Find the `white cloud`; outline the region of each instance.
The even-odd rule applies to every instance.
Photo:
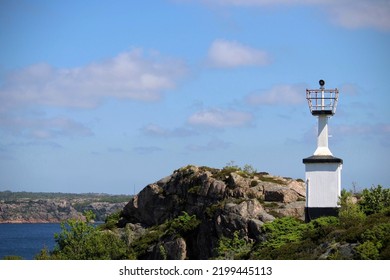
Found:
[[[368,27],[386,30],[390,30],[390,1],[386,0],[203,0],[202,2],[206,4],[211,5],[246,7],[280,6],[289,6],[296,5],[315,6],[325,11],[330,17],[332,21],[341,26],[348,28],[363,28]]]
[[[148,135],[155,136],[166,136],[168,132],[167,131],[167,130],[157,125],[153,124],[148,124],[150,125],[147,125],[142,128],[141,129],[142,132]]]
[[[277,5],[284,4],[288,5],[301,4],[315,4],[324,3],[335,2],[335,0],[282,0],[202,0],[203,2],[211,4],[225,5],[244,6],[258,6]]]
[[[146,101],[154,101],[160,99],[163,91],[175,87],[176,81],[186,72],[186,68],[181,61],[166,59],[156,56],[147,57],[141,50],[134,50],[129,52],[125,52],[107,60],[76,68],[55,68],[47,64],[36,64],[14,72],[6,77],[0,88],[0,101],[4,110],[9,110],[15,107],[27,105],[44,105],[66,107],[79,107],[86,108],[95,107],[106,98],[113,98]]]
[[[133,148],[133,151],[138,154],[143,155],[151,154],[157,152],[161,151],[163,150],[159,147],[153,146],[141,146]]]
[[[126,153],[126,151],[119,147],[108,147],[107,150],[109,153],[122,153],[120,154]]]
[[[390,1],[386,0],[345,0],[337,2],[333,5],[328,5],[325,7],[330,15],[333,21],[338,24],[344,27],[349,28],[358,28],[371,27],[384,30],[390,30]]]
[[[255,106],[262,105],[292,105],[304,103],[306,100],[305,89],[305,85],[277,85],[268,90],[263,91],[250,94],[246,98],[246,102],[251,105]]]
[[[21,117],[11,118],[3,115],[0,119],[0,127],[9,132],[15,135],[29,138],[37,140],[46,140],[61,137],[85,136],[89,136],[93,135],[92,131],[81,123],[67,118],[62,117],[48,118],[25,118]]]
[[[359,93],[363,91],[357,84],[350,83],[346,83],[342,85],[341,84],[340,92],[344,95],[355,96],[359,95]]]
[[[270,59],[268,54],[264,51],[256,49],[250,47],[234,41],[230,41],[218,39],[213,42],[208,52],[208,61],[211,66],[225,68],[230,68],[243,66],[258,65],[266,65],[270,63]]]
[[[158,125],[154,124],[149,124],[141,128],[141,130],[144,134],[155,137],[155,136],[160,137],[188,137],[193,136],[198,134],[197,132],[192,129],[184,127],[182,127],[171,129],[164,128]]]
[[[388,138],[390,134],[390,123],[382,123],[380,124],[359,124],[353,125],[347,124],[339,125],[335,125],[331,127],[332,131],[333,132],[338,135],[347,136],[355,136],[362,135],[367,137],[374,136],[379,136]]]
[[[246,112],[237,111],[233,110],[211,109],[206,109],[208,110],[203,110],[194,114],[188,119],[188,123],[192,125],[196,125],[210,127],[218,128],[233,127],[238,127],[248,125],[252,120],[253,116]]]
[[[378,143],[384,147],[388,148],[390,147],[390,143],[388,140],[390,136],[390,123],[378,123],[370,124],[364,123],[366,124],[346,124],[334,125],[330,127],[330,131],[331,135],[335,135],[336,139],[349,139],[353,141],[357,139],[361,139],[370,145],[375,145],[374,141],[378,141]]]
[[[198,144],[192,144],[187,146],[187,149],[191,151],[196,152],[213,151],[223,149],[227,149],[230,145],[230,143],[218,139],[214,139],[204,145]]]

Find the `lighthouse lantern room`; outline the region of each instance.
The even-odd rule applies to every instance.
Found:
[[[306,193],[305,220],[308,221],[322,216],[337,215],[338,211],[338,202],[341,191],[341,172],[343,160],[333,156],[328,146],[328,119],[335,114],[339,93],[338,89],[324,89],[325,84],[324,80],[319,80],[320,89],[306,89],[306,96],[311,114],[318,117],[317,147],[312,156],[302,159],[305,165]]]

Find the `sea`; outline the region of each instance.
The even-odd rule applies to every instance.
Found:
[[[49,250],[53,250],[55,246],[54,234],[61,232],[60,223],[23,223],[21,224],[0,224],[0,260],[7,256],[19,256],[26,260],[33,260],[36,255],[45,247]]]

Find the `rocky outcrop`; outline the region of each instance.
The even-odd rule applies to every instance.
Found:
[[[62,197],[55,199],[55,195],[62,196],[58,194],[50,194],[51,198],[41,197],[43,198],[34,198],[28,197],[30,195],[22,195],[27,197],[21,197],[9,199],[8,197],[0,197],[0,223],[57,223],[65,221],[69,219],[84,219],[83,212],[90,210],[96,215],[96,221],[104,221],[105,217],[113,213],[121,210],[126,204],[125,202],[114,202],[100,201],[103,196],[90,194],[90,196],[82,195],[78,196],[74,194],[70,197],[66,198]],[[32,196],[40,196],[35,194]],[[3,196],[6,196],[3,191]],[[16,193],[20,196],[22,194]]]
[[[189,166],[176,170],[173,174],[147,186],[124,207],[119,223],[120,227],[140,227],[147,229],[161,225],[185,213],[191,216],[195,216],[199,223],[196,228],[178,237],[166,235],[149,244],[149,249],[143,254],[141,258],[152,259],[166,258],[171,259],[208,259],[214,256],[216,248],[221,237],[231,237],[236,234],[248,241],[256,241],[261,235],[261,227],[265,222],[272,221],[276,217],[293,216],[303,220],[305,199],[305,187],[303,182],[287,178],[272,176],[266,173],[249,173],[235,168],[215,169],[206,167]],[[137,237],[132,241],[137,243]]]

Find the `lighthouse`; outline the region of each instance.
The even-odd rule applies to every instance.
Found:
[[[319,81],[320,89],[306,89],[306,96],[311,114],[318,118],[317,148],[312,156],[302,159],[305,166],[306,194],[305,219],[308,222],[313,219],[323,216],[336,216],[338,212],[338,203],[341,192],[341,173],[343,160],[334,156],[331,152],[328,146],[328,119],[335,114],[339,93],[338,89],[325,89],[325,84],[324,80]]]

